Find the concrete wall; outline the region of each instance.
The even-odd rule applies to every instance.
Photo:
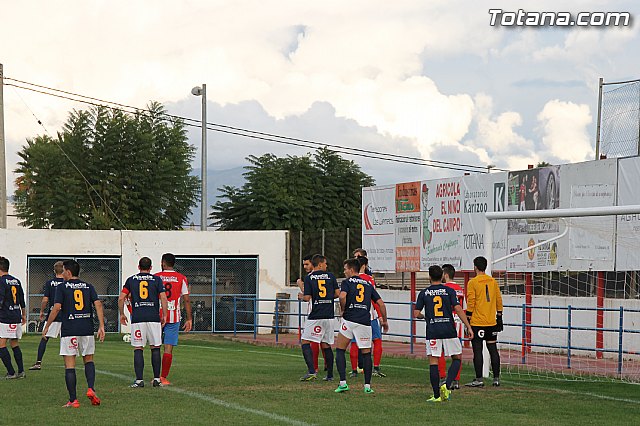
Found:
[[[122,257],[122,283],[129,276],[137,273],[137,263],[140,257],[149,256],[154,263],[154,270],[159,270],[161,254],[171,252],[179,256],[216,255],[258,256],[259,278],[258,297],[263,298],[275,298],[276,293],[287,283],[287,264],[288,236],[286,231],[224,231],[206,232],[184,231],[97,231],[71,230],[33,230],[32,229],[0,229],[1,254],[11,260],[11,273],[21,280],[27,295],[30,283],[27,274],[27,256],[54,256],[91,255],[98,256],[105,255]],[[274,303],[262,302],[259,310],[266,312],[273,311]],[[261,315],[260,323],[271,321],[272,315]],[[40,289],[43,283],[33,283]]]

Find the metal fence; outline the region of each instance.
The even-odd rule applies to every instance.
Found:
[[[640,155],[640,80],[634,80],[619,82],[603,82],[602,77],[599,82],[599,91],[598,114],[596,148],[596,160],[603,156],[610,158]]]
[[[120,330],[118,307],[117,302],[121,287],[121,261],[119,257],[97,257],[75,256],[54,257],[44,256],[29,256],[27,260],[27,284],[28,291],[26,303],[28,315],[27,324],[27,332],[34,332],[38,330],[41,301],[45,282],[54,277],[53,268],[54,263],[60,260],[74,259],[81,265],[80,278],[94,286],[99,298],[103,302],[105,327],[105,332],[116,332]],[[98,325],[97,317],[93,320],[96,332]]]

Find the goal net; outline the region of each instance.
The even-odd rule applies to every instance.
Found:
[[[499,338],[502,368],[514,374],[542,376],[568,380],[621,380],[640,383],[640,271],[626,268],[628,255],[638,256],[640,249],[640,206],[620,206],[615,207],[486,213],[487,235],[492,239],[506,220],[508,230],[506,255],[501,258],[487,249],[486,255],[493,267],[491,273],[499,282],[503,294],[505,327]],[[517,235],[518,230],[527,236]]]

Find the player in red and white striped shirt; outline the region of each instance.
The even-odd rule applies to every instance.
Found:
[[[177,272],[173,269],[175,265],[175,256],[169,252],[162,255],[162,271],[154,274],[162,279],[165,289],[165,293],[167,298],[168,308],[166,313],[161,311],[161,315],[166,315],[166,322],[163,331],[164,354],[162,359],[161,384],[165,386],[171,384],[167,379],[171,366],[173,347],[178,345],[178,337],[181,318],[180,299],[184,300],[184,305],[186,313],[186,319],[183,330],[188,333],[192,328],[192,313],[187,278],[182,274]]]
[[[443,279],[444,285],[455,290],[460,306],[464,309],[466,309],[464,290],[457,284],[453,280],[455,273],[455,268],[449,264],[442,265],[443,273]],[[441,380],[446,379],[447,374],[446,367],[446,357],[442,356],[439,359],[439,373]],[[454,311],[453,315],[456,326],[457,333],[459,338],[462,339],[464,331],[463,324],[458,316]],[[461,366],[455,379],[452,384],[452,389],[459,389],[459,383],[462,366]]]

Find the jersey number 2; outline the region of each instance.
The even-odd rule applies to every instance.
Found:
[[[141,283],[140,281],[139,295],[141,299],[147,299],[148,295],[148,282],[146,281],[142,281]]]
[[[84,306],[83,294],[81,290],[74,290],[74,299],[76,303],[75,304],[75,309],[78,311],[83,310]]]
[[[435,304],[434,307],[434,316],[439,317],[443,316],[442,307],[442,297],[440,296],[435,296],[433,300]]]
[[[327,292],[326,291],[326,285],[325,287],[326,281],[324,280],[318,280],[319,297],[326,297]]]
[[[358,293],[355,298],[356,301],[361,303],[362,301],[363,303],[364,299],[365,289],[363,284],[357,284],[356,288],[358,292]]]

